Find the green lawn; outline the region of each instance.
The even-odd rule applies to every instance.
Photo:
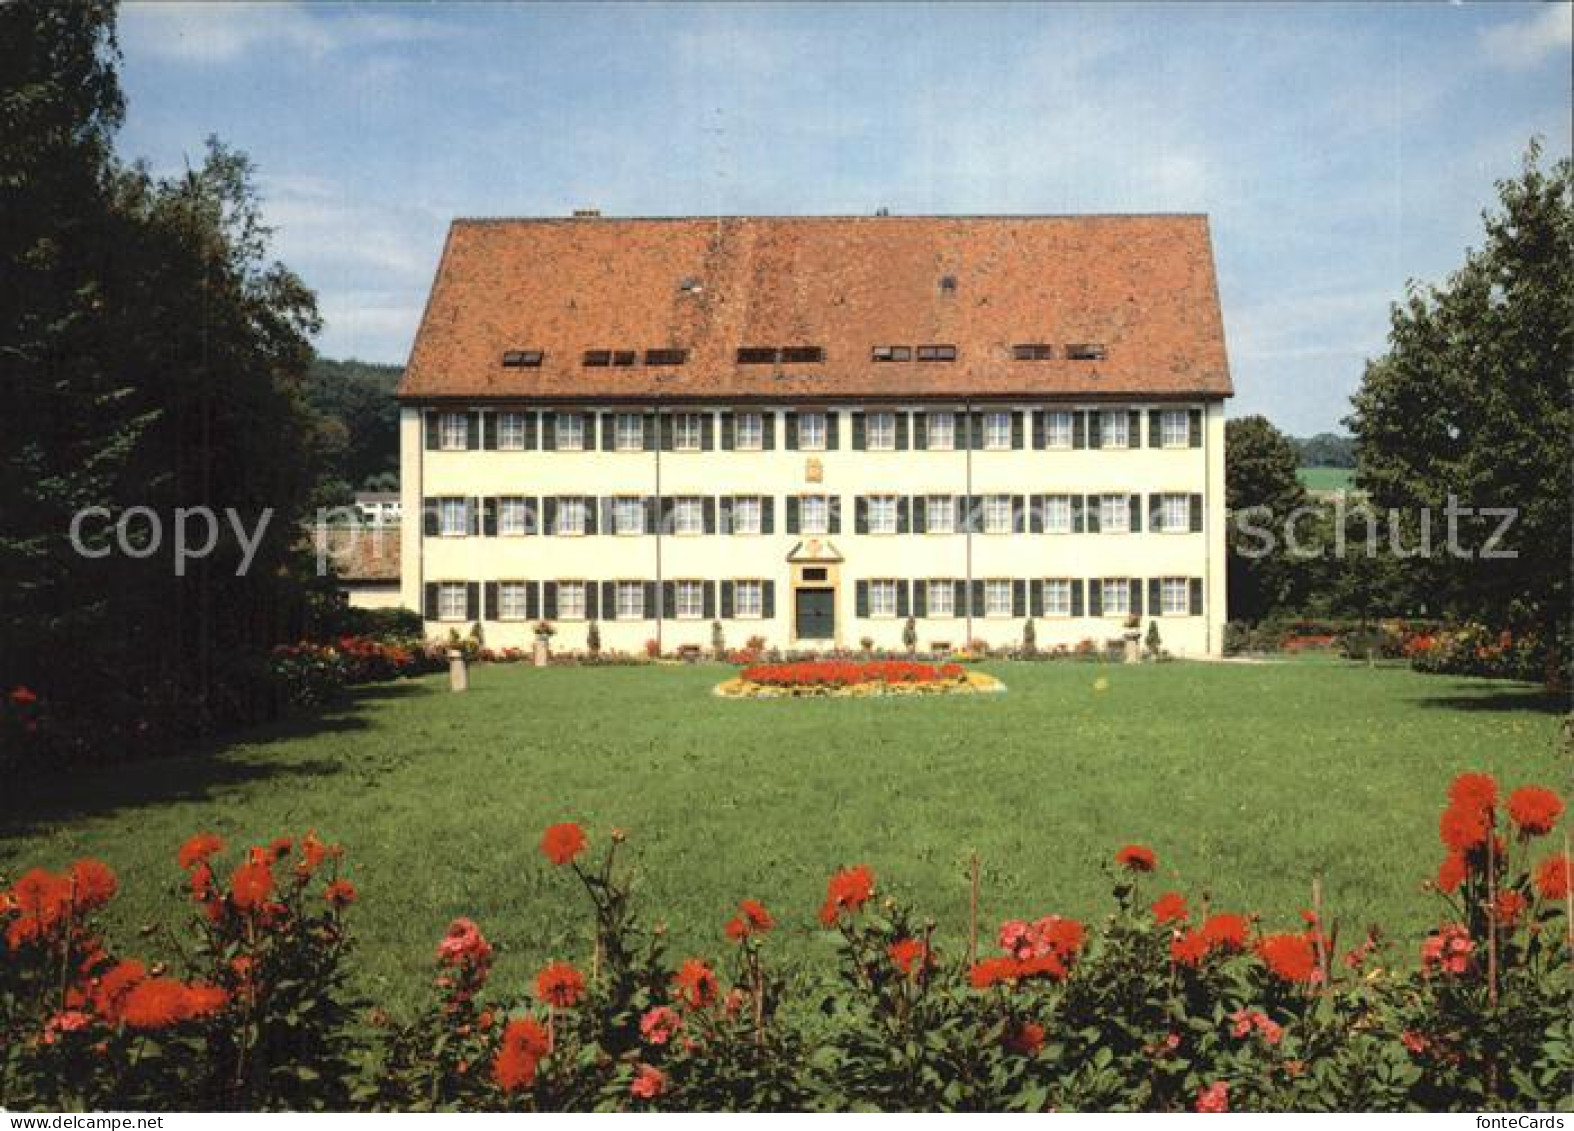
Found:
[[[1353,489],[1355,485],[1355,474],[1352,469],[1321,467],[1302,467],[1297,470],[1297,476],[1304,488],[1314,491],[1332,491]]]
[[[585,822],[600,843],[612,825],[627,829],[640,864],[643,908],[669,921],[675,950],[719,951],[721,926],[739,896],[760,896],[785,923],[777,944],[797,959],[831,953],[811,927],[828,872],[838,864],[871,863],[885,888],[916,899],[954,940],[966,929],[968,855],[984,860],[983,920],[1053,911],[1092,917],[1107,905],[1106,861],[1123,841],[1145,841],[1162,856],[1165,882],[1288,925],[1307,902],[1312,874],[1323,873],[1328,907],[1354,935],[1370,919],[1411,937],[1435,920],[1431,899],[1419,887],[1437,861],[1436,818],[1448,777],[1466,767],[1493,771],[1506,785],[1567,780],[1554,746],[1560,703],[1533,688],[1324,661],[1264,665],[1183,663],[1130,667],[1064,663],[992,666],[1010,692],[976,698],[730,702],[710,696],[721,667],[554,669],[494,666],[476,671],[470,693],[451,696],[439,678],[370,688],[342,710],[254,734],[214,755],[62,776],[55,796],[6,802],[0,834],[0,871],[99,854],[122,873],[121,925],[129,928],[178,903],[174,849],[189,832],[212,828],[236,846],[311,827],[344,843],[364,901],[356,914],[365,989],[389,1004],[408,1005],[422,990],[433,944],[451,916],[470,914],[504,947],[498,972],[518,984],[547,953],[583,958],[582,916],[564,926],[571,895],[566,875],[551,870],[535,848],[544,825],[568,817]]]

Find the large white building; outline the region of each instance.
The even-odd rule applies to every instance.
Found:
[[[1232,394],[1206,218],[1178,216],[462,220],[453,223],[401,389],[402,602],[423,612],[433,633],[481,622],[489,645],[525,645],[539,619],[554,622],[557,648],[581,649],[593,620],[607,649],[709,645],[716,619],[731,647],[757,636],[780,648],[899,647],[910,617],[921,647],[1017,644],[1030,617],[1040,647],[1117,638],[1129,616],[1157,622],[1165,647],[1179,654],[1218,654],[1225,620],[1224,399]]]

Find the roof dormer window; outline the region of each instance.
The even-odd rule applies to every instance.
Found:
[[[1012,347],[1013,361],[1048,361],[1053,359],[1054,351],[1052,345],[1037,343],[1017,344]]]
[[[741,347],[737,351],[736,358],[737,364],[774,364],[778,361],[779,351],[773,347]]]
[[[537,350],[508,350],[502,354],[502,366],[507,367],[540,367],[544,357],[543,351]]]
[[[583,355],[582,364],[586,367],[631,367],[635,365],[637,360],[637,352],[633,350],[586,350]]]
[[[823,363],[825,354],[823,347],[817,346],[795,346],[791,347],[783,347],[780,354],[780,360],[783,364],[806,363]]]
[[[873,347],[871,356],[873,362],[909,362],[912,356],[911,347],[905,346],[884,345]]]
[[[644,362],[645,366],[679,366],[685,364],[688,353],[687,349],[666,348],[662,349],[646,349]]]
[[[1107,353],[1105,345],[1101,343],[1077,343],[1066,345],[1066,359],[1071,360],[1105,360]]]
[[[917,360],[921,362],[948,362],[955,361],[957,356],[957,349],[955,345],[934,344],[930,345],[921,345],[917,347]]]

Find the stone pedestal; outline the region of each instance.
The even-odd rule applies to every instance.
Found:
[[[447,654],[449,664],[450,686],[452,692],[462,692],[468,690],[468,665],[463,652],[457,649],[450,649]]]
[[[1128,664],[1141,663],[1141,648],[1140,639],[1133,637],[1127,637],[1124,641],[1123,661]]]
[[[548,640],[543,637],[537,637],[534,642],[533,655],[533,663],[535,667],[547,667],[549,662],[549,647]]]

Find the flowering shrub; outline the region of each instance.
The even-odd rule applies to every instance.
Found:
[[[836,969],[785,978],[770,960],[779,914],[749,897],[716,916],[721,960],[695,955],[666,958],[663,930],[640,922],[618,830],[599,846],[574,822],[551,825],[539,841],[548,874],[579,892],[591,911],[584,953],[555,954],[523,988],[491,985],[494,945],[475,921],[455,919],[433,949],[430,1005],[405,1024],[374,1014],[373,1040],[351,1024],[340,962],[349,946],[343,918],[356,893],[336,872],[339,853],[311,837],[251,849],[232,869],[217,868],[218,837],[195,835],[178,853],[198,915],[179,973],[112,955],[93,918],[116,891],[109,868],[85,859],[60,874],[31,870],[0,894],[0,1105],[8,1107],[352,1107],[388,1110],[754,1110],[870,1108],[912,1110],[1530,1110],[1564,1103],[1574,1064],[1568,1035],[1574,943],[1568,855],[1541,847],[1564,819],[1564,801],[1550,789],[1526,785],[1501,798],[1493,778],[1472,772],[1454,780],[1438,828],[1444,858],[1433,883],[1443,906],[1438,926],[1407,955],[1372,931],[1352,946],[1317,901],[1295,925],[1273,924],[1164,886],[1160,856],[1143,844],[1125,844],[1112,856],[1114,911],[1090,925],[1038,907],[952,949],[936,939],[936,925],[884,890],[870,866],[848,865],[830,876],[816,921],[837,949]]]
[[[1404,652],[1414,670],[1439,674],[1480,676],[1541,682],[1547,676],[1548,650],[1534,633],[1516,634],[1508,630],[1494,631],[1474,623],[1453,628],[1419,633],[1406,640]]]
[[[742,670],[741,678],[747,682],[767,686],[789,688],[822,687],[848,687],[866,683],[909,684],[962,680],[966,676],[960,665],[953,663],[939,665],[903,660],[855,661],[839,660],[814,660],[775,664],[754,665]]]
[[[314,707],[326,703],[347,686],[419,674],[438,669],[443,661],[428,648],[387,643],[364,637],[344,636],[330,643],[303,642],[275,647],[270,658],[270,675],[283,702],[292,707]]]

